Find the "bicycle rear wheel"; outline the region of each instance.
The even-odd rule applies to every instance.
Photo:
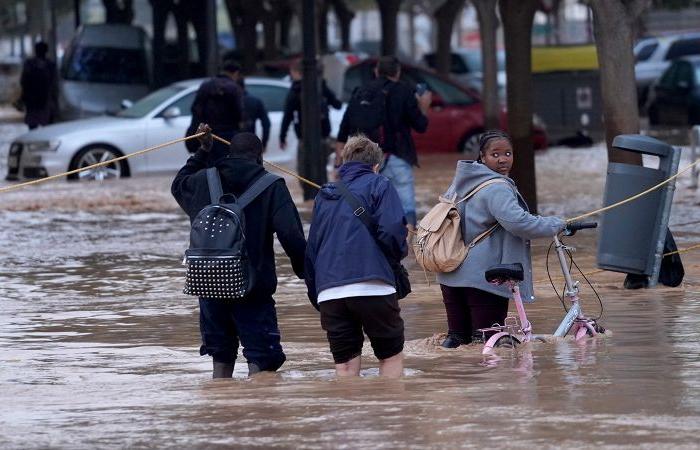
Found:
[[[494,347],[499,348],[515,348],[521,344],[521,341],[517,338],[511,335],[506,335],[499,338],[496,342]]]

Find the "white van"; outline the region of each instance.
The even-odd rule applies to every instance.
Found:
[[[140,27],[116,24],[82,25],[77,31],[61,62],[59,81],[59,113],[62,120],[67,120],[103,114],[109,111],[119,111],[123,100],[135,101],[146,95],[150,90],[152,82],[152,71],[150,41],[145,31]]]

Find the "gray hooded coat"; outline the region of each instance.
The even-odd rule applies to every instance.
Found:
[[[497,222],[501,225],[491,234],[472,248],[464,262],[454,272],[437,274],[439,283],[450,287],[469,287],[478,289],[504,297],[510,297],[509,287],[490,284],[485,279],[485,271],[490,267],[497,264],[521,263],[524,269],[524,280],[520,286],[521,295],[524,302],[534,302],[530,247],[530,239],[553,236],[565,227],[565,221],[556,217],[543,217],[530,214],[527,205],[511,179],[493,171],[483,164],[472,161],[458,161],[454,180],[444,196],[450,198],[457,194],[457,199],[461,199],[481,183],[491,179],[503,179],[507,183],[495,183],[485,187],[468,200],[459,204],[458,208],[461,218],[462,234],[465,244],[469,242]]]

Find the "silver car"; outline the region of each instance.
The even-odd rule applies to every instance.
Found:
[[[8,155],[8,180],[43,177],[83,167],[165,142],[183,137],[191,120],[190,110],[197,90],[203,79],[197,79],[175,83],[154,92],[113,116],[105,116],[56,124],[33,130],[17,138],[11,145]],[[297,139],[291,126],[287,133],[287,150],[280,150],[279,135],[285,99],[291,85],[288,81],[264,78],[247,78],[246,90],[252,95],[261,99],[266,106],[271,123],[270,137],[264,159],[293,167],[296,155]],[[72,178],[100,180],[154,172],[177,171],[190,155],[182,142],[143,155],[77,174]],[[344,111],[330,110],[332,133],[336,134]],[[258,136],[262,132],[258,126]]]

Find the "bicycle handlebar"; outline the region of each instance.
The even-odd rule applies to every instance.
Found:
[[[582,229],[597,228],[598,224],[597,222],[582,222],[574,221],[576,222],[571,222],[567,224],[565,229],[563,231],[564,236],[572,236],[578,231]]]

